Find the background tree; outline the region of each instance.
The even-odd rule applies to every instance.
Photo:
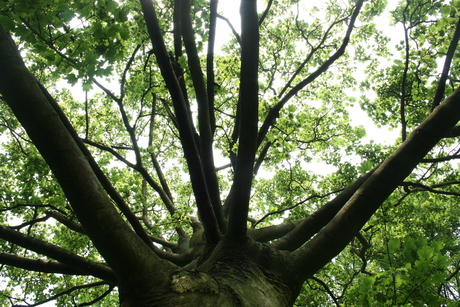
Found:
[[[403,39],[395,49],[373,19],[385,11],[386,1],[329,1],[316,6],[298,1],[241,1],[241,31],[218,11],[217,1],[119,1],[1,0],[0,5],[0,74],[2,150],[0,154],[2,175],[0,229],[2,283],[0,304],[15,306],[36,306],[54,299],[57,305],[132,306],[339,306],[446,305],[458,301],[459,242],[458,175],[457,166],[460,110],[458,39],[460,34],[458,2],[403,0],[388,15]],[[364,127],[352,125],[348,112],[358,101],[375,123],[399,129],[401,136],[393,146],[364,141]],[[226,21],[233,32],[232,39],[220,49],[216,49],[216,20]],[[63,80],[84,92],[84,101],[75,100]],[[334,171],[315,173],[310,166],[318,161]]]

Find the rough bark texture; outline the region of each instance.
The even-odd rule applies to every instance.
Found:
[[[141,298],[137,297],[128,299],[123,302],[122,307],[143,306],[147,307],[160,306],[170,307],[181,306],[281,306],[292,306],[302,284],[297,281],[289,280],[294,267],[290,265],[288,253],[274,250],[269,245],[257,243],[248,238],[243,245],[222,241],[213,251],[207,260],[202,263],[194,270],[178,270],[171,275],[167,291],[160,293],[151,292],[147,297]]]

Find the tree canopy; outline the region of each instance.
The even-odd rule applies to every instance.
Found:
[[[402,0],[396,3],[380,0],[312,1],[292,0],[239,1],[240,25],[214,0],[72,0],[0,0],[0,242],[0,306],[38,306],[53,300],[57,306],[429,306],[458,306],[460,299],[460,206],[459,139],[460,101],[460,0]],[[377,142],[359,122],[367,115],[383,134],[397,130],[398,138],[386,143]]]

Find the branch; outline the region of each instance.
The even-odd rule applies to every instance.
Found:
[[[210,0],[210,12],[209,31],[208,46],[206,62],[207,86],[207,92],[209,109],[211,129],[212,133],[214,134],[216,127],[214,110],[215,90],[214,58],[215,38],[216,34],[217,12],[218,0]]]
[[[451,41],[446,55],[442,73],[439,82],[432,104],[431,111],[438,106],[444,97],[446,83],[448,75],[454,54],[458,46],[459,41],[460,37],[460,17],[457,22],[455,31],[453,37]]]
[[[39,259],[35,259],[23,257],[16,255],[8,253],[0,252],[0,263],[6,265],[12,266],[26,270],[47,273],[65,274],[72,275],[89,275],[94,276],[93,274],[89,274],[76,269],[72,266],[67,265],[57,261]],[[112,282],[116,280],[112,273],[113,277]]]
[[[238,107],[240,120],[238,155],[232,190],[238,192],[233,194],[229,210],[229,235],[235,237],[242,237],[246,235],[247,225],[247,220],[255,157],[257,146],[258,112],[258,74],[259,52],[259,32],[256,0],[243,0],[240,7],[242,34],[241,69],[240,76],[240,83]]]
[[[104,264],[97,263],[75,254],[58,246],[28,235],[23,234],[8,227],[0,225],[0,238],[35,252],[57,260],[64,265],[79,271],[84,275],[91,275],[112,282],[116,282],[116,278],[112,270]],[[30,261],[23,260],[24,266],[26,263],[30,266]],[[17,264],[21,258],[16,258]],[[56,267],[52,263],[50,266]],[[11,257],[8,258],[12,261]]]
[[[154,247],[147,234],[137,218],[123,199],[110,182],[80,138],[75,130],[55,100],[41,84],[37,82],[39,87],[46,98],[58,116],[60,121],[71,136],[73,140],[88,161],[90,166],[103,188],[110,196],[120,210],[126,217],[138,236],[143,240],[145,244],[153,250]],[[113,99],[118,100],[114,95]],[[106,89],[109,94],[111,92]]]
[[[405,53],[405,58],[404,67],[401,84],[400,105],[400,112],[401,134],[401,141],[404,142],[407,137],[407,124],[405,111],[406,103],[406,84],[409,66],[410,61],[409,36],[408,31],[410,30],[406,26],[405,22],[403,22],[404,31]],[[409,2],[406,4],[409,5]]]
[[[74,231],[82,234],[86,234],[86,233],[83,227],[78,223],[73,221],[56,211],[47,211],[45,215],[53,218],[58,221],[64,225],[68,228]]]
[[[214,107],[209,102],[208,91],[201,68],[200,59],[196,45],[191,19],[190,18],[191,14],[190,10],[191,4],[190,0],[182,0],[181,14],[182,13],[181,27],[183,39],[186,50],[189,68],[196,96],[198,107],[198,118],[200,137],[200,148],[201,160],[206,183],[206,189],[210,199],[217,220],[221,229],[225,229],[221,206],[221,202],[217,177],[215,170],[213,152],[213,126],[215,126],[214,119]],[[208,52],[208,76],[212,71],[212,61],[209,67],[210,54]],[[214,88],[214,83],[213,81],[210,88]],[[212,44],[207,46],[212,49]],[[217,7],[217,2],[213,4]]]
[[[432,112],[428,118],[419,125],[391,156],[386,159],[374,173],[359,189],[347,203],[325,227],[313,238],[293,254],[300,269],[299,273],[303,278],[307,278],[315,273],[345,248],[348,244],[380,206],[400,184],[413,170],[419,162],[460,119],[460,88],[459,88]]]
[[[460,126],[456,126],[454,127],[447,133],[446,134],[444,137],[445,138],[451,138],[460,136]]]
[[[151,161],[154,167],[162,188],[170,200],[173,201],[173,198],[167,182],[161,167],[157,160],[156,155],[152,152],[150,152],[150,155]],[[149,130],[148,143],[148,148],[151,148],[153,145],[154,122],[156,103],[157,99],[155,93],[153,96],[153,100],[151,113]]]
[[[273,0],[269,0],[265,9],[263,13],[258,22],[259,26],[260,27],[267,16],[273,3]]]
[[[325,282],[320,279],[313,276],[313,277],[310,278],[315,281],[321,285],[331,298],[334,302],[337,307],[340,307],[340,304],[337,298],[332,291]]]
[[[51,205],[37,204],[25,204],[19,203],[21,204],[17,204],[11,207],[7,207],[2,209],[0,209],[0,212],[4,212],[16,209],[17,208],[26,207],[45,208],[49,208],[59,212],[63,214],[66,214],[66,212],[56,207]]]
[[[279,224],[261,228],[255,229],[252,228],[248,229],[248,233],[249,237],[250,237],[256,241],[264,243],[277,239],[283,236],[299,225],[304,219],[302,219],[295,221],[289,221]]]
[[[124,89],[126,81],[126,76],[134,60],[137,53],[142,46],[143,45],[138,44],[135,48],[123,71],[121,80],[120,85],[120,100],[123,100],[125,96],[125,91]]]
[[[293,230],[279,240],[273,243],[274,247],[281,250],[287,250],[294,251],[311,238],[315,234],[331,221],[337,213],[353,195],[366,181],[371,176],[375,170],[372,170],[361,176],[354,182],[333,199],[325,204],[315,212],[304,219],[302,223],[300,224]]]
[[[302,89],[315,80],[319,76],[327,70],[337,59],[343,55],[348,44],[350,39],[351,33],[354,27],[355,22],[358,16],[364,0],[359,0],[356,4],[355,8],[351,17],[349,25],[341,46],[338,50],[315,71],[306,78],[300,82],[289,91],[278,103],[278,104],[271,109],[259,131],[257,144],[260,145],[264,139],[270,128],[275,122],[279,116],[279,112],[288,101]]]
[[[38,306],[51,301],[55,300],[61,296],[69,294],[72,292],[77,290],[90,288],[103,285],[107,285],[107,283],[105,282],[94,282],[87,284],[74,286],[64,291],[58,293],[46,299],[41,301],[34,304],[20,305],[14,305],[14,307],[31,307]],[[109,290],[104,293],[103,295],[95,299],[98,301],[107,295],[113,290],[114,286],[110,284]],[[81,306],[89,306],[85,303],[78,305]]]
[[[152,0],[140,0],[144,17],[157,61],[162,75],[172,99],[176,115],[179,133],[189,171],[198,209],[205,229],[208,242],[212,244],[217,243],[220,238],[220,233],[216,216],[213,209],[207,190],[205,177],[203,173],[202,164],[197,145],[195,141],[195,133],[184,96],[180,85],[172,67],[155,11],[153,5]]]
[[[264,160],[272,144],[272,142],[267,142],[262,149],[256,161],[254,168],[254,174],[257,175],[258,171]]]
[[[340,192],[340,189],[339,191],[335,191],[322,195],[312,195],[301,201],[296,203],[293,205],[289,207],[271,212],[270,212],[266,214],[253,225],[253,227],[254,227],[268,217],[275,214],[280,214],[286,211],[291,210],[298,206],[303,204],[308,201],[314,198],[324,198],[332,194],[334,194]]]
[[[316,52],[326,46],[324,44],[333,28],[338,24],[348,21],[351,16],[347,16],[331,23],[324,33],[322,37],[320,42],[315,46],[310,43],[308,39],[309,34],[305,34],[303,29],[299,24],[298,19],[299,13],[299,9],[298,7],[296,18],[296,25],[297,29],[301,32],[302,36],[310,47],[311,49],[308,55],[306,56],[304,61],[300,64],[296,70],[292,75],[286,84],[277,96],[279,98],[283,97],[284,93],[290,88],[292,83],[302,71],[306,65],[310,62]],[[312,32],[316,30],[316,26],[315,28]]]
[[[448,156],[437,158],[431,158],[423,159],[422,158],[421,163],[435,163],[448,161],[458,159],[460,159],[460,155],[451,155],[453,156]]]
[[[164,191],[160,185],[158,185],[148,173],[142,165],[134,164],[130,162],[126,159],[120,154],[111,147],[106,145],[100,144],[86,139],[82,141],[97,148],[108,152],[115,156],[119,160],[124,163],[128,166],[142,175],[143,177],[149,184],[159,195],[163,202],[166,206],[171,215],[177,210],[169,197],[169,195]],[[122,209],[123,213],[126,212]]]
[[[409,186],[418,187],[415,189],[409,190],[408,188],[406,192],[411,193],[411,192],[428,191],[436,194],[449,195],[460,196],[460,193],[456,192],[446,191],[442,191],[434,189],[435,188],[441,186],[439,185],[427,186],[420,183],[410,182],[403,182],[401,185],[406,188],[411,187]],[[456,183],[451,183],[454,184],[459,184],[460,182],[454,182]]]
[[[236,39],[239,45],[241,46],[242,43],[241,38],[240,36],[231,23],[228,18],[225,17],[219,14],[217,14],[217,17],[223,20],[227,23]]]
[[[10,228],[17,230],[19,230],[27,226],[30,226],[40,222],[46,221],[49,217],[43,217],[41,218],[33,219],[29,221],[28,221],[16,226],[10,226]]]

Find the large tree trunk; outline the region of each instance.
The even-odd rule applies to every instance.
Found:
[[[293,275],[293,268],[288,263],[289,253],[275,250],[264,244],[257,243],[248,238],[246,244],[241,245],[221,242],[213,251],[207,260],[198,265],[196,269],[183,269],[172,273],[167,285],[162,292],[146,288],[145,296],[129,296],[130,289],[123,289],[128,297],[121,297],[122,307],[157,306],[213,306],[292,306],[300,290],[301,282],[289,279]]]

